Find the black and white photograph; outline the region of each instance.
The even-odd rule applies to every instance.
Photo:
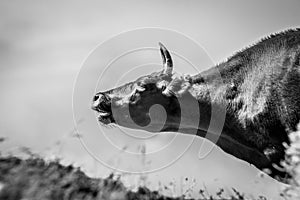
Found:
[[[26,0],[0,0],[0,159],[0,200],[214,200],[300,200],[300,0],[226,0],[109,0],[54,0],[50,1]]]

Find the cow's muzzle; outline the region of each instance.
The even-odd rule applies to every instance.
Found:
[[[105,124],[111,123],[114,122],[112,115],[111,104],[111,99],[104,93],[99,93],[94,96],[91,108],[99,113],[98,120],[99,118],[99,121]]]

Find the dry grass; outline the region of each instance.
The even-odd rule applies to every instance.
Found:
[[[148,200],[181,199],[186,199],[188,196],[183,196],[175,198],[167,197],[162,195],[156,191],[151,191],[145,187],[139,187],[137,192],[130,191],[123,185],[117,176],[111,175],[104,179],[99,179],[87,177],[79,168],[75,168],[71,165],[67,166],[63,166],[57,161],[46,162],[40,158],[21,159],[16,157],[2,157],[0,160],[0,199],[11,200],[27,199],[48,200],[66,200],[70,199],[75,200],[83,199],[88,200],[94,200],[99,199],[103,200],[134,199]],[[242,200],[246,199],[244,195],[233,189],[233,195],[227,198],[223,197],[223,190],[218,191],[215,196],[209,195],[203,190],[199,190],[200,199],[206,200],[221,199]],[[266,199],[261,197],[258,199]]]
[[[298,125],[298,131],[290,133],[289,137],[291,142],[291,146],[287,146],[286,157],[285,161],[282,164],[287,172],[292,175],[292,177],[290,181],[290,185],[284,187],[282,190],[281,196],[286,199],[300,199],[300,122]]]
[[[151,200],[161,199],[159,200],[170,199],[191,199],[191,194],[194,190],[193,186],[184,189],[182,196],[173,198],[161,195],[160,192],[168,190],[171,194],[174,191],[175,183],[168,185],[161,185],[161,190],[157,191],[151,191],[146,187],[139,187],[136,192],[131,191],[123,185],[120,180],[120,176],[115,176],[112,174],[108,177],[104,179],[91,178],[86,176],[81,170],[70,165],[66,166],[61,165],[58,159],[48,162],[41,158],[37,155],[32,153],[27,147],[21,150],[31,158],[23,159],[11,156],[0,156],[0,200],[27,200],[31,199],[44,200],[66,200],[70,199],[75,200],[83,199],[90,200],[94,200],[98,199],[105,200],[132,199]],[[300,199],[300,123],[297,131],[290,134],[291,145],[288,147],[286,161],[282,163],[285,168],[281,170],[287,170],[292,176],[291,184],[286,186],[282,190],[281,197],[284,199]],[[245,200],[254,198],[246,198],[245,194],[241,193],[233,188],[230,196],[225,196],[223,188],[213,195],[209,194],[205,188],[199,191],[199,199],[204,200],[219,200],[223,199],[234,200]],[[267,200],[262,195],[256,199],[263,200]],[[6,139],[0,137],[0,143]]]
[[[156,192],[151,192],[145,188],[140,188],[137,193],[128,191],[118,179],[114,179],[112,175],[105,179],[95,179],[87,177],[79,168],[75,168],[72,166],[63,166],[57,161],[47,163],[43,160],[39,158],[33,158],[24,160],[14,157],[0,158],[0,180],[1,184],[0,199],[12,200],[23,199],[49,199],[53,200],[68,199],[89,199],[87,200],[97,199],[167,199]]]

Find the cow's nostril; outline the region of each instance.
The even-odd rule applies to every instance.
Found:
[[[98,94],[97,96],[96,94],[93,99],[93,101],[97,101],[99,98]]]
[[[96,110],[100,110],[99,109],[103,111],[110,111],[110,101],[109,97],[105,96],[107,95],[103,93],[100,93],[96,94],[93,98],[92,109]]]

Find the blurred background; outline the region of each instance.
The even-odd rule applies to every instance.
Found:
[[[69,0],[35,1],[31,0],[23,1],[0,0],[0,86],[1,90],[0,107],[1,112],[0,123],[0,136],[7,139],[0,147],[2,154],[21,155],[20,147],[28,147],[33,152],[43,156],[48,159],[60,158],[64,164],[72,164],[82,167],[89,176],[96,177],[105,177],[114,170],[96,161],[83,147],[77,137],[74,136],[74,126],[72,108],[72,92],[76,77],[84,61],[92,50],[100,43],[121,32],[143,27],[159,27],[178,31],[192,38],[202,46],[215,64],[223,61],[234,53],[254,43],[267,35],[290,28],[299,27],[300,12],[299,14],[300,2],[297,0],[281,1],[277,0],[253,1],[241,1],[237,0],[223,1],[173,1],[169,0],[157,1],[97,1]],[[248,164],[238,160],[216,148],[205,159],[199,160],[197,156],[201,139],[197,139],[186,152],[183,156],[171,165],[161,170],[147,174],[138,174],[122,173],[125,184],[132,188],[142,184],[146,185],[152,189],[157,189],[160,184],[167,185],[171,182],[177,185],[176,194],[185,193],[185,188],[193,188],[193,195],[197,195],[199,188],[206,187],[209,192],[213,193],[222,187],[229,191],[232,187],[254,196],[263,195],[274,199],[278,199],[280,184],[268,177],[261,177],[256,169]],[[122,145],[126,150],[128,145],[134,151],[139,152],[133,160],[129,161],[122,157],[122,150],[118,153],[106,151],[106,163],[115,167],[122,165],[126,168],[136,171],[142,171],[151,165],[151,160],[142,153],[147,149],[156,149],[155,141],[137,145],[127,144],[124,139]],[[104,146],[107,141],[98,140],[91,134],[89,138],[98,142],[94,146]],[[168,141],[172,137],[167,134],[156,141]],[[83,125],[92,119],[80,119],[76,122]],[[118,130],[113,128],[108,131],[119,137]],[[93,113],[86,104],[85,109],[92,117]],[[125,82],[133,79],[132,74],[123,80]],[[92,96],[82,96],[88,103]],[[186,136],[179,136],[182,141],[188,139]],[[170,149],[175,151],[180,142]],[[137,72],[135,79],[139,76]]]

